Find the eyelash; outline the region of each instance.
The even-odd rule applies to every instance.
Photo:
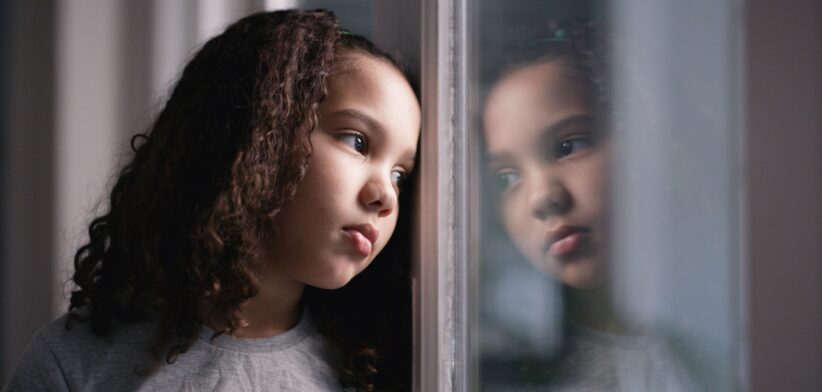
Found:
[[[400,192],[404,183],[408,176],[406,172],[403,170],[393,170],[391,173],[391,180],[397,190],[397,193],[401,193]],[[395,179],[394,174],[395,176],[395,174],[399,176]]]
[[[338,139],[347,145],[352,149],[361,155],[366,155],[369,150],[369,146],[367,137],[361,133],[352,131],[338,136]],[[406,180],[408,176],[406,170],[393,170],[391,173],[391,180],[397,190],[397,193],[399,193],[405,180]]]
[[[516,170],[508,168],[510,169],[501,169],[496,172],[495,175],[496,184],[499,190],[505,191],[511,188],[520,182],[521,178],[520,173]]]
[[[368,140],[366,136],[361,133],[357,132],[350,132],[337,136],[339,140],[346,144],[351,148],[358,153],[365,156],[368,152]],[[348,143],[346,140],[352,141],[354,143]]]
[[[578,135],[565,138],[557,142],[553,148],[552,154],[553,159],[560,160],[579,153],[581,149],[585,149],[593,146],[595,142],[590,135]],[[495,172],[495,177],[497,188],[503,192],[517,185],[521,180],[521,175],[517,170],[509,168],[500,169]]]
[[[559,140],[555,145],[552,152],[553,158],[559,160],[576,154],[580,152],[579,149],[587,149],[595,144],[594,138],[589,135],[576,135]],[[578,143],[582,143],[583,145],[579,147]],[[573,150],[568,151],[569,148]]]

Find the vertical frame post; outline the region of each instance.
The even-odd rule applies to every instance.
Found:
[[[475,156],[476,143],[472,143],[474,136],[468,125],[469,83],[468,61],[470,37],[467,33],[467,2],[463,0],[426,0],[422,2],[421,79],[423,121],[418,213],[414,279],[414,391],[468,391],[472,375],[471,322],[474,296],[468,295],[476,280],[470,260],[475,251],[470,246],[475,203],[470,202]]]

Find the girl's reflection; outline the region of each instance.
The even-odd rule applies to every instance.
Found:
[[[581,21],[571,21],[566,28],[555,28],[552,38],[534,45],[533,55],[507,71],[490,91],[484,113],[484,131],[490,170],[496,184],[496,196],[501,218],[506,230],[517,247],[535,267],[556,278],[565,285],[570,301],[587,303],[592,307],[572,308],[584,324],[604,330],[624,329],[609,309],[604,290],[608,267],[605,250],[606,165],[608,161],[608,138],[599,121],[605,109],[604,87],[591,50],[583,50],[585,42],[591,42],[589,26]]]
[[[530,383],[539,378],[559,389],[582,390],[687,390],[682,363],[667,344],[624,319],[615,311],[611,301],[607,244],[607,173],[609,137],[603,125],[609,121],[603,63],[592,37],[592,26],[584,20],[570,20],[552,27],[549,38],[531,45],[521,59],[504,73],[493,86],[486,101],[483,119],[489,169],[496,189],[495,196],[502,224],[515,245],[531,264],[563,284],[566,333],[563,354],[558,361],[516,365],[520,369],[538,366],[536,379],[531,368]]]
[[[567,285],[576,288],[591,288],[601,285],[606,267],[600,249],[603,238],[604,172],[607,159],[604,136],[597,130],[590,82],[566,69],[572,65],[559,59],[552,59],[525,66],[511,72],[496,85],[489,97],[485,113],[485,132],[491,170],[494,174],[499,191],[499,205],[504,225],[518,247],[536,267],[549,273]]]

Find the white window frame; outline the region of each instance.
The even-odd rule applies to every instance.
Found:
[[[465,0],[422,0],[421,75],[423,126],[421,141],[421,161],[417,216],[414,279],[414,391],[465,391],[475,389],[476,367],[474,341],[477,312],[475,295],[477,278],[476,248],[477,209],[475,193],[477,181],[477,135],[469,117],[474,84],[468,79],[475,72],[469,72],[470,56],[470,3]]]

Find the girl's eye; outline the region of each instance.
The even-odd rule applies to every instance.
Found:
[[[559,141],[556,145],[554,151],[554,156],[557,160],[580,152],[592,146],[594,142],[590,136],[573,136]]]
[[[407,176],[405,172],[401,170],[395,170],[391,172],[391,181],[393,185],[399,189],[406,178]]]
[[[357,133],[350,133],[339,136],[339,140],[340,140],[359,153],[363,155],[367,153],[368,149],[368,145],[366,137],[364,135]]]
[[[499,189],[503,191],[508,189],[512,187],[518,183],[521,179],[520,174],[513,170],[508,169],[497,172],[496,177],[497,185]]]

